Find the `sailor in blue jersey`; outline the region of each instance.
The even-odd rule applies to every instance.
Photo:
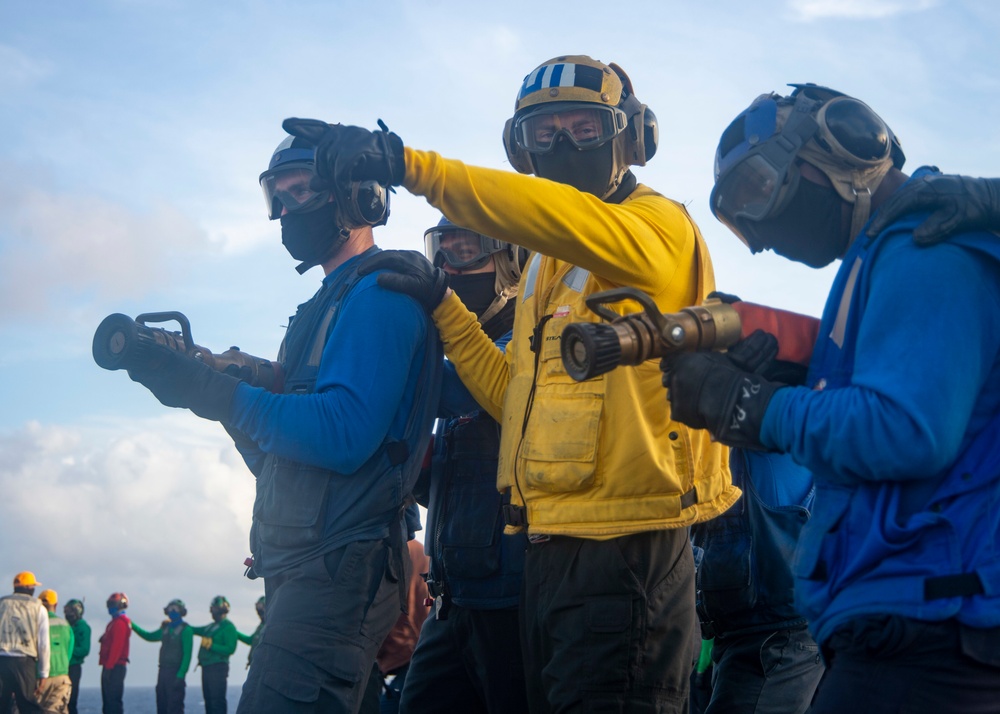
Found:
[[[254,655],[238,708],[239,714],[282,712],[357,712],[377,650],[405,605],[407,556],[405,541],[413,535],[411,491],[425,453],[440,392],[443,352],[423,310],[413,299],[378,287],[375,274],[359,277],[358,268],[377,251],[371,227],[384,223],[388,213],[383,187],[371,182],[341,186],[314,186],[314,146],[289,136],[278,146],[260,179],[271,220],[281,220],[282,241],[303,272],[318,264],[326,273],[319,291],[292,316],[278,356],[284,379],[280,393],[271,393],[177,353],[165,356],[165,366],[129,373],[168,406],[187,407],[202,417],[222,421],[258,482],[250,540],[254,560],[247,575],[264,577],[268,625]]]
[[[906,181],[901,148],[886,124],[865,103],[816,85],[796,85],[792,96],[762,95],[728,127],[719,144],[711,209],[754,253],[765,248],[817,268],[843,258],[825,308],[805,387],[786,387],[744,370],[723,354],[687,354],[664,361],[664,380],[675,419],[709,429],[717,439],[732,446],[784,452],[814,473],[816,492],[812,517],[802,530],[793,566],[798,610],[807,617],[828,665],[811,712],[995,712],[1000,694],[1000,438],[1000,244],[992,234],[965,231],[929,248],[916,244],[913,231],[928,214],[903,215],[872,237],[864,233],[869,217]],[[919,168],[913,180],[937,171]]]
[[[461,383],[453,365],[447,362],[430,470],[421,479],[414,495],[428,510],[425,549],[431,560],[427,583],[435,605],[423,627],[403,685],[400,712],[407,714],[460,711],[470,714],[520,714],[528,709],[520,636],[518,605],[527,540],[524,533],[504,535],[503,507],[509,503],[509,493],[498,493],[496,481],[500,426],[480,407]],[[449,275],[449,285],[477,316],[484,332],[502,349],[509,343],[525,250],[457,226],[443,217],[438,225],[425,231],[425,255]]]

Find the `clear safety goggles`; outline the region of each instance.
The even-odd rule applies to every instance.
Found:
[[[277,219],[283,214],[283,209],[290,213],[299,212],[307,212],[318,208],[330,200],[331,191],[316,191],[310,188],[310,181],[316,173],[310,168],[291,168],[270,172],[265,172],[260,179],[270,221]]]
[[[474,269],[484,266],[491,256],[505,247],[503,242],[469,230],[444,227],[440,229],[432,228],[425,232],[425,255],[438,267],[445,263],[456,269]]]
[[[750,153],[721,177],[713,189],[710,199],[712,213],[735,234],[746,246],[756,253],[761,249],[745,229],[748,222],[756,222],[777,214],[784,209],[790,198],[795,194],[799,179],[799,171],[794,161],[785,166],[776,166],[762,153]]]
[[[515,120],[513,130],[515,141],[523,149],[532,153],[547,153],[553,149],[559,137],[563,136],[578,149],[584,150],[597,148],[623,131],[627,124],[627,116],[620,108],[589,103],[559,103],[548,104]]]

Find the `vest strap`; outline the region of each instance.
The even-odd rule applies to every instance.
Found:
[[[523,527],[527,525],[526,508],[518,506],[508,503],[503,505],[503,514],[506,525],[514,527]]]
[[[698,503],[697,489],[693,488],[681,495],[680,500],[681,508],[684,509],[694,506]]]

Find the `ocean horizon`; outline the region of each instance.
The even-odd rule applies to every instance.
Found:
[[[124,693],[124,710],[126,714],[156,714],[155,686],[126,686]],[[101,714],[102,704],[100,687],[81,687],[78,703],[78,714]],[[187,684],[185,699],[185,714],[203,714],[205,710],[200,681]],[[235,712],[243,685],[227,687],[228,710],[231,714]]]

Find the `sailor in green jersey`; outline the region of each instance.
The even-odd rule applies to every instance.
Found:
[[[238,640],[250,646],[246,668],[249,669],[253,657],[254,651],[262,638],[265,625],[265,596],[261,596],[255,604],[256,611],[260,619],[260,623],[252,634],[245,634],[237,632]]]
[[[70,599],[64,607],[64,616],[71,627],[74,635],[74,642],[68,670],[72,688],[68,708],[69,714],[77,714],[77,704],[79,693],[83,662],[90,652],[91,646],[91,626],[83,619],[84,611],[84,603],[77,599]]]
[[[135,622],[131,622],[132,630],[141,638],[150,642],[161,642],[158,677],[156,691],[157,714],[183,714],[186,688],[185,676],[190,665],[193,639],[193,628],[182,619],[187,613],[185,603],[179,599],[174,599],[163,609],[168,618],[157,630],[147,631],[138,626]]]
[[[210,610],[214,623],[200,627],[192,627],[193,633],[202,637],[201,647],[198,654],[198,662],[202,669],[202,683],[206,714],[227,714],[226,690],[230,657],[235,651],[238,641],[236,627],[226,618],[231,605],[224,596],[218,595],[211,601]]]
[[[38,695],[38,704],[44,712],[55,714],[67,714],[72,687],[68,674],[71,656],[74,648],[74,636],[73,629],[67,621],[55,614],[58,597],[54,590],[47,589],[40,592],[39,599],[48,613],[49,623],[50,660],[49,675],[45,680]]]

